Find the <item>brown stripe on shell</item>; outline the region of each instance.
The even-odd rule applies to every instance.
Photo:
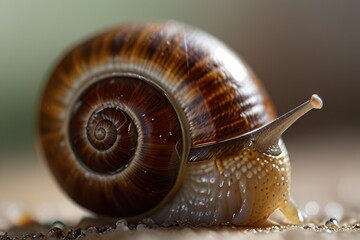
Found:
[[[177,180],[182,159],[181,152],[177,147],[182,145],[181,134],[181,127],[175,111],[163,93],[147,83],[132,77],[121,77],[115,76],[102,79],[91,85],[82,93],[72,109],[70,114],[69,133],[63,131],[64,126],[51,124],[51,128],[41,127],[40,131],[43,148],[51,169],[55,172],[56,178],[71,197],[82,205],[98,213],[122,217],[135,216],[152,209],[168,195]],[[117,136],[115,140],[110,136],[111,143],[99,144],[91,140],[95,136],[88,136],[94,133],[93,120],[99,122],[106,120],[108,124],[101,127],[111,126],[108,130],[113,132],[115,126]],[[130,128],[129,121],[123,121],[124,112],[136,126],[136,134],[129,132],[124,132],[122,124],[128,124],[125,128]],[[41,116],[56,114],[44,104],[44,108],[41,109]],[[42,126],[46,126],[53,121],[45,117],[41,119]],[[67,144],[63,144],[68,133],[70,149]],[[143,141],[140,143],[128,143],[129,138],[133,141]]]
[[[154,207],[165,198],[176,180],[162,180],[170,172],[174,177],[179,173],[174,173],[175,163],[171,161],[161,166],[157,166],[159,159],[171,159],[180,157],[183,142],[190,142],[192,146],[209,142],[216,142],[235,137],[264,124],[275,116],[272,105],[263,88],[246,66],[244,76],[238,76],[232,72],[231,68],[244,65],[238,58],[235,64],[227,59],[234,56],[225,45],[213,37],[199,30],[173,22],[165,23],[137,24],[122,25],[95,36],[86,42],[75,47],[59,62],[49,80],[45,89],[40,108],[40,121],[39,132],[44,151],[50,166],[58,180],[76,201],[81,202],[89,198],[93,201],[81,203],[87,207],[105,214],[122,216],[135,215]],[[129,74],[151,81],[175,103],[172,109],[173,115],[161,110],[156,113],[166,114],[168,121],[186,118],[187,123],[180,123],[185,133],[190,134],[190,139],[185,141],[180,139],[181,131],[179,126],[177,132],[179,140],[163,145],[145,134],[151,129],[159,136],[168,134],[166,130],[162,131],[162,127],[176,128],[163,119],[153,126],[151,122],[143,122],[142,129],[137,132],[145,141],[149,140],[150,145],[141,145],[142,152],[135,157],[146,157],[150,162],[129,161],[136,171],[123,174],[119,185],[112,186],[104,176],[97,176],[94,172],[89,174],[77,164],[71,165],[69,160],[75,156],[68,147],[68,119],[74,106],[70,106],[82,93],[83,85],[90,86],[96,84],[92,81],[112,76],[119,78]],[[141,191],[152,191],[144,194],[155,199],[150,201],[136,193]],[[111,94],[104,97],[96,96],[97,100],[106,103]],[[82,181],[88,182],[91,190],[83,189]],[[148,93],[144,92],[131,98],[139,99]],[[154,178],[146,181],[141,179],[144,174]],[[171,156],[166,155],[166,148],[171,145]],[[126,196],[122,189],[130,190],[131,194]],[[151,107],[155,103],[149,100],[140,103],[150,103]],[[126,179],[135,172],[135,179]],[[81,176],[74,177],[80,168]],[[159,184],[164,187],[154,187],[150,184]],[[222,49],[222,55],[217,54],[217,49]],[[136,206],[140,209],[128,210]],[[145,202],[139,205],[136,201]],[[156,151],[150,147],[155,145]],[[83,131],[82,136],[86,135]]]
[[[257,108],[263,104],[263,99],[256,91],[259,86],[252,84],[252,80],[251,72],[248,70],[246,79],[238,79],[227,72],[227,69],[223,62],[213,57],[212,51],[216,50],[216,47],[221,47],[220,43],[216,43],[215,46],[206,46],[206,42],[199,42],[194,36],[203,34],[200,32],[192,32],[182,28],[178,32],[170,31],[158,31],[159,27],[149,27],[146,31],[148,37],[144,39],[141,45],[145,50],[140,49],[132,52],[131,58],[139,61],[145,66],[149,68],[149,72],[154,72],[164,78],[154,80],[160,85],[165,87],[179,102],[181,107],[188,119],[190,127],[191,140],[193,145],[209,142],[224,140],[247,132],[262,125],[271,119],[271,109],[264,117],[262,112],[254,112],[254,115],[243,114],[247,112],[251,113],[251,108]],[[242,96],[240,90],[235,88],[244,84],[247,89],[249,84],[252,85],[252,90],[248,95]],[[249,105],[241,105],[250,97],[255,96],[256,101]],[[157,46],[159,50],[155,54],[152,49],[148,56],[150,46]],[[219,85],[216,87],[209,87],[215,83]],[[217,99],[212,98],[215,93]],[[161,37],[167,41],[159,40]],[[125,58],[121,61],[127,62]],[[206,99],[208,94],[210,99]]]

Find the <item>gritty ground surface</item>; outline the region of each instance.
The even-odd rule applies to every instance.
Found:
[[[121,220],[113,224],[97,225],[94,221],[86,223],[82,222],[77,227],[67,227],[58,223],[52,226],[47,226],[33,223],[26,226],[12,228],[7,231],[0,239],[96,239],[113,239],[117,238],[122,239],[191,239],[249,239],[301,239],[305,238],[328,239],[356,239],[360,237],[360,223],[339,225],[329,221],[325,224],[297,226],[289,225],[265,227],[261,228],[218,227],[200,227],[196,228],[188,226],[161,227],[147,223],[140,223],[136,225],[128,225]]]
[[[321,137],[304,140],[286,141],[292,163],[292,194],[302,212],[308,216],[308,222],[301,226],[284,225],[262,228],[216,227],[197,227],[183,226],[159,227],[148,219],[136,224],[128,224],[125,220],[113,219],[96,219],[87,212],[74,204],[62,193],[54,182],[47,169],[35,153],[0,154],[0,239],[112,239],[116,238],[127,239],[243,239],[303,239],[307,238],[320,239],[360,239],[360,173],[360,159],[359,146],[360,140],[358,132],[336,132],[328,136],[318,133]],[[9,163],[20,158],[25,160],[14,165]],[[282,217],[274,215],[274,219]]]

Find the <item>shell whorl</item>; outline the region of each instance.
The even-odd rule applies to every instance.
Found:
[[[102,214],[120,216],[133,216],[151,210],[171,192],[176,182],[183,161],[181,127],[176,112],[163,93],[151,85],[132,76],[111,76],[103,79],[99,79],[82,92],[69,110],[68,132],[63,132],[54,125],[47,129],[42,128],[43,133],[42,138],[46,153],[50,159],[49,163],[59,182],[72,197],[82,205],[94,211]],[[50,109],[42,121],[49,123],[53,121],[49,118],[54,112]],[[60,144],[56,145],[56,141],[60,141]],[[58,151],[55,155],[54,151]]]
[[[117,27],[95,36],[71,49],[55,68],[45,88],[40,107],[39,126],[39,133],[42,149],[57,180],[70,196],[82,205],[98,213],[123,217],[134,216],[150,211],[171,196],[181,181],[182,164],[187,161],[187,155],[191,147],[204,143],[221,141],[245,133],[265,124],[274,118],[274,109],[261,85],[247,67],[221,42],[201,31],[178,23],[127,24]]]

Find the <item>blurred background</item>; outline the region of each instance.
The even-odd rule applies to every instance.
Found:
[[[315,0],[303,1],[288,1],[284,0],[262,1],[243,0],[217,1],[213,0],[153,1],[114,0],[102,1],[89,0],[67,1],[25,1],[0,0],[0,191],[7,193],[0,195],[0,203],[8,201],[26,202],[26,198],[31,199],[34,204],[56,188],[36,149],[36,117],[38,100],[47,77],[57,60],[69,46],[99,30],[124,22],[174,19],[201,28],[222,40],[237,52],[251,67],[264,83],[280,114],[284,113],[308,99],[312,93],[317,93],[323,98],[325,105],[322,111],[313,111],[292,127],[284,136],[292,160],[295,198],[300,199],[300,204],[304,209],[308,201],[316,199],[320,202],[345,201],[349,198],[346,194],[353,194],[352,202],[360,201],[360,191],[353,188],[359,185],[360,157],[358,150],[360,146],[360,111],[358,98],[360,87],[360,1]],[[47,192],[39,191],[34,187],[35,183],[52,189]],[[320,194],[311,197],[301,194],[307,191]],[[360,206],[354,203],[350,207],[358,210]],[[342,192],[343,186],[348,186],[348,191]],[[330,193],[335,188],[336,194]],[[34,177],[34,169],[38,178]]]

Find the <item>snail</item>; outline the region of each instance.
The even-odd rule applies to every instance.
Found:
[[[159,224],[187,223],[193,225],[265,225],[269,216],[278,208],[290,223],[302,222],[301,214],[290,195],[290,162],[281,134],[295,121],[311,109],[322,107],[322,100],[315,94],[310,100],[277,119],[273,105],[263,86],[246,64],[221,41],[199,29],[173,21],[137,24],[123,24],[100,33],[77,45],[66,54],[54,69],[44,89],[39,108],[38,133],[39,146],[54,176],[59,184],[75,202],[101,216],[112,216],[133,221],[144,218],[151,218]]]

